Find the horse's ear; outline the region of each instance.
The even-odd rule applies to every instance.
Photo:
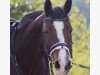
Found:
[[[52,5],[50,0],[46,0],[45,2],[44,9],[46,14],[49,15],[51,13],[52,9]]]
[[[63,8],[64,12],[67,14],[70,12],[72,4],[72,0],[67,0],[64,5]]]

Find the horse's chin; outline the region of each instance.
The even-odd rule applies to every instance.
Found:
[[[69,73],[69,71],[64,71],[56,69],[55,70],[54,75],[68,75]]]
[[[69,72],[68,71],[64,72],[60,72],[58,71],[57,70],[56,75],[68,75]]]

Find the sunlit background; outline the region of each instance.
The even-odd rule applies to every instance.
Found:
[[[74,61],[80,64],[87,65],[85,66],[90,66],[90,1],[88,0],[72,0],[73,5],[70,13],[69,14],[69,15],[73,29],[72,35],[73,43],[73,57]],[[44,4],[45,0],[10,0],[10,17],[16,19],[16,20],[20,20],[22,16],[23,17],[26,14],[32,11],[38,10],[42,10],[44,8]],[[90,70],[78,67],[79,66],[73,66],[69,75],[90,75]],[[54,7],[57,6],[63,6],[65,1],[67,0],[51,0]]]

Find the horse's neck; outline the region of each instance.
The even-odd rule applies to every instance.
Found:
[[[49,75],[49,70],[47,66],[48,66],[46,60],[45,62],[45,58],[44,57],[40,59],[39,62],[38,61],[35,65],[34,63],[35,67],[33,66],[31,67],[29,75]],[[37,64],[37,65],[36,66],[36,64]]]
[[[44,60],[44,58],[43,54],[42,54],[44,50],[43,49],[41,41],[42,33],[42,24],[44,23],[40,23],[43,21],[36,19],[39,21],[34,22],[30,25],[29,26],[25,31],[21,31],[21,34],[19,31],[18,33],[16,41],[16,54],[18,62],[20,66],[23,70],[24,72],[29,73],[33,75],[34,75],[35,72],[33,71],[36,71],[38,73],[37,71],[38,71],[38,67],[40,68],[41,70],[41,72],[42,74],[42,71],[43,71],[47,70],[46,66],[47,68],[46,64],[43,64],[47,62]],[[44,68],[45,69],[41,68],[42,67],[46,67]],[[40,67],[39,66],[39,64],[41,64],[40,66],[42,66]],[[40,74],[38,74],[38,75],[42,75]],[[37,66],[37,69],[36,68]]]

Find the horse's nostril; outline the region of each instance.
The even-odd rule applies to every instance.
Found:
[[[68,62],[65,67],[65,70],[69,70],[71,68],[71,64],[72,63]]]
[[[58,61],[56,61],[55,64],[55,68],[60,69],[60,65]]]

